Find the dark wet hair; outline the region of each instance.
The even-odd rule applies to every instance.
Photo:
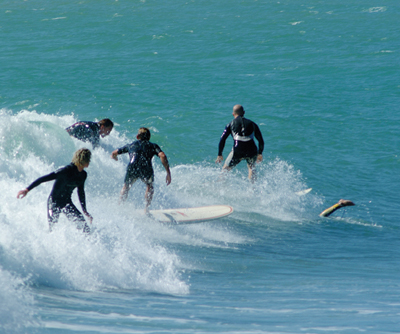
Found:
[[[137,138],[140,140],[148,141],[150,140],[151,134],[149,129],[144,127],[141,127],[138,132]]]
[[[97,123],[101,126],[103,125],[103,126],[108,128],[109,127],[113,127],[114,125],[114,124],[110,119],[106,118],[101,120]]]

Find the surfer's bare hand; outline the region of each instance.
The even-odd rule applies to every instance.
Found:
[[[171,182],[171,174],[169,173],[167,173],[166,179],[166,183],[168,186]]]
[[[257,159],[257,163],[258,163],[262,162],[263,158],[262,154],[258,154]]]
[[[222,156],[218,156],[215,162],[217,163],[221,163],[223,160],[223,156],[221,155]]]
[[[21,199],[25,197],[29,191],[28,189],[24,189],[24,190],[19,191],[17,195],[17,198],[21,198]]]
[[[117,158],[118,154],[118,150],[114,150],[111,155],[111,156],[114,160],[118,161],[118,156]]]

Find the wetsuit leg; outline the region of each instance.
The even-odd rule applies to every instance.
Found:
[[[151,204],[154,193],[154,189],[153,185],[154,175],[152,171],[148,173],[147,176],[142,175],[141,180],[146,184],[145,201],[146,201],[145,212],[147,212],[150,205]]]
[[[252,183],[254,183],[255,182],[257,178],[256,171],[256,166],[257,156],[256,156],[249,158],[250,157],[246,158],[246,159],[249,171],[249,178]]]
[[[234,151],[232,150],[229,154],[226,160],[225,159],[224,167],[222,168],[226,169],[230,169],[234,168],[237,164],[239,164],[242,159],[243,158],[238,158]]]
[[[127,171],[125,176],[123,188],[121,189],[120,198],[120,202],[124,202],[127,199],[129,191],[131,187],[136,181],[138,178],[138,170],[131,165],[128,165]]]
[[[70,202],[63,208],[63,212],[66,214],[67,218],[71,220],[76,223],[81,223],[83,226],[83,232],[88,233],[90,232],[90,229],[86,222],[86,221],[83,215],[76,207],[72,202]]]
[[[48,198],[47,207],[47,215],[49,224],[49,228],[50,232],[52,231],[53,227],[54,224],[57,223],[61,212],[61,208],[53,201],[52,197],[50,197]]]

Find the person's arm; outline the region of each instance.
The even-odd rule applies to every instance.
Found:
[[[127,153],[129,152],[129,148],[130,144],[129,144],[127,145],[126,145],[120,148],[113,151],[111,155],[111,158],[117,161],[118,161],[118,157],[117,156],[121,154]]]
[[[118,149],[117,149],[113,151],[111,155],[111,158],[117,161],[118,161],[118,156],[117,158],[118,154]]]
[[[29,191],[41,184],[41,183],[46,182],[53,180],[55,180],[57,176],[55,172],[53,172],[51,173],[46,175],[39,178],[32,183],[25,189],[22,190],[18,192],[17,197],[22,199],[23,198],[27,195]]]
[[[230,122],[225,128],[224,132],[222,133],[218,147],[218,155],[216,161],[216,163],[219,163],[223,161],[223,155],[222,155],[226,140],[229,136],[231,133],[230,126]]]
[[[93,218],[87,211],[86,204],[86,200],[84,188],[84,181],[78,188],[78,196],[83,212],[88,218],[90,223],[92,223]]]
[[[158,155],[161,160],[162,163],[167,173],[166,178],[166,183],[168,186],[171,182],[171,175],[170,171],[169,164],[167,157],[164,152],[161,151]]]
[[[255,127],[255,131],[254,133],[256,138],[258,142],[258,151],[257,162],[261,162],[263,158],[262,155],[264,148],[264,142],[263,137],[259,128],[257,124],[254,123]]]
[[[342,207],[348,206],[352,206],[356,205],[352,202],[353,201],[340,199],[340,201],[334,205],[323,211],[320,215],[322,217],[327,217],[337,210]]]

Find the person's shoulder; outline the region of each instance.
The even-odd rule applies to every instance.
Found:
[[[256,122],[255,122],[250,119],[243,117],[243,121],[249,123],[256,125],[257,125]]]
[[[134,150],[138,148],[141,144],[139,140],[136,140],[132,142],[127,144],[124,146],[122,147],[128,150],[132,150],[132,149]]]
[[[87,126],[91,124],[93,122],[85,121],[79,121],[75,123],[74,122],[73,126]]]
[[[76,165],[75,164],[71,162],[71,163],[68,164],[59,168],[58,170],[66,170],[76,168]]]
[[[75,166],[73,163],[70,163],[70,164],[60,167],[57,169],[56,169],[54,173],[58,174],[63,173],[67,173],[71,171],[72,171]]]
[[[157,155],[162,152],[163,152],[162,148],[157,144],[155,143],[151,143],[153,144],[153,148],[155,152]]]
[[[235,118],[229,122],[226,126],[225,128],[227,129],[232,127],[235,123],[236,122],[236,118]]]

